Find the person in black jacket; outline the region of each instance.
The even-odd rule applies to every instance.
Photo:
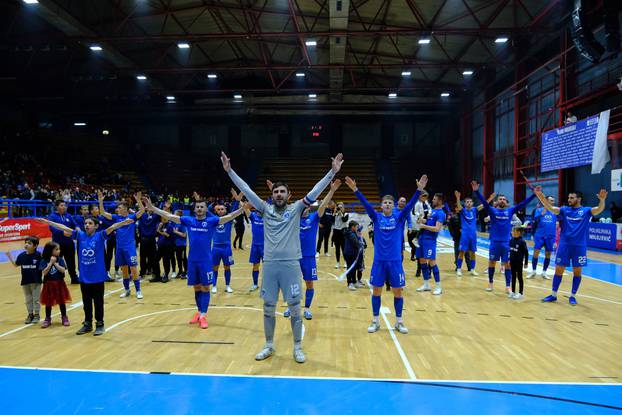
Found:
[[[517,300],[523,298],[523,278],[522,274],[523,264],[526,269],[528,262],[528,250],[525,242],[522,237],[523,231],[523,227],[514,227],[512,231],[512,238],[510,241],[510,261],[512,277],[512,292],[508,293],[508,298]],[[517,279],[519,283],[519,291],[516,293],[516,283]]]
[[[460,215],[461,207],[457,205],[454,209],[454,212],[450,214],[447,223],[450,234],[454,243],[454,263],[457,271],[457,260],[459,256],[460,249],[461,229],[461,220]],[[465,255],[467,268],[471,272],[470,263],[470,256],[468,250]]]
[[[331,202],[320,220],[319,229],[319,234],[317,242],[316,251],[317,252],[316,257],[320,256],[319,255],[322,244],[324,245],[324,255],[328,257],[330,255],[328,252],[328,244],[331,231],[334,221],[334,212],[335,206],[334,202]]]
[[[357,266],[357,260],[360,254],[362,254],[362,243],[357,234],[358,226],[359,226],[358,222],[352,220],[348,223],[348,227],[344,234],[345,243],[344,256],[347,266],[347,282],[349,290],[356,290],[357,276],[358,267]]]

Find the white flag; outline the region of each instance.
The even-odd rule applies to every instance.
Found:
[[[607,146],[607,137],[610,114],[610,110],[607,110],[600,113],[597,131],[593,150],[592,167],[592,174],[599,174],[605,166],[610,160],[610,158]]]

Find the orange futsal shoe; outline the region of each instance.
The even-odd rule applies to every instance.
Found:
[[[208,324],[205,316],[199,318],[199,324],[201,329],[206,329],[208,328]]]
[[[200,317],[200,313],[198,312],[196,312],[192,319],[189,322],[189,324],[195,324],[199,322]]]

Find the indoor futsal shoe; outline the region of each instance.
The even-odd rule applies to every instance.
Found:
[[[308,320],[312,320],[313,317],[311,312],[308,310],[304,310],[304,312],[303,314],[305,319]]]
[[[200,312],[196,312],[192,319],[189,322],[189,324],[195,324],[199,322],[200,316]]]
[[[489,284],[486,288],[485,290],[488,292],[492,292],[493,290],[493,285],[494,284],[490,283]]]
[[[143,299],[144,297],[142,293],[142,291],[137,291],[136,296],[137,299]]]
[[[380,328],[380,325],[378,321],[372,321],[372,322],[368,328],[368,333],[373,333],[377,332]]]
[[[431,289],[428,284],[425,284],[416,289],[417,292],[431,291]]]
[[[457,269],[456,271],[456,275],[460,277],[463,275],[461,269]]]
[[[131,295],[131,294],[130,290],[126,290],[118,297],[123,298],[130,297]]]
[[[408,330],[406,326],[402,323],[404,322],[397,322],[394,329],[403,334],[408,334]]]
[[[201,329],[207,329],[208,327],[208,323],[205,316],[203,316],[199,318],[199,325]]]
[[[543,302],[555,302],[557,301],[557,297],[553,295],[549,295],[541,300]]]
[[[283,317],[288,318],[290,317],[290,313],[291,314],[289,309],[286,309],[283,314]]]
[[[573,306],[576,306],[578,303],[575,297],[574,296],[570,296],[569,299],[569,304]]]
[[[477,276],[480,274],[474,269],[473,268],[470,272],[472,276]]]
[[[266,359],[271,356],[275,353],[275,349],[273,347],[269,346],[265,346],[260,352],[256,354],[255,359],[257,361],[261,361]]]
[[[433,290],[432,294],[435,295],[441,295],[442,293],[442,289],[441,287],[437,287]]]
[[[293,356],[295,361],[298,363],[305,363],[306,359],[305,355],[301,348],[295,348],[293,352]]]
[[[227,285],[225,291],[225,292],[229,293],[233,293],[233,291],[231,287]]]
[[[254,284],[250,287],[249,292],[252,292],[258,289],[258,286]]]

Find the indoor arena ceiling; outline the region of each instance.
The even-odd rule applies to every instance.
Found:
[[[197,104],[234,101],[290,105],[312,101],[322,104],[355,102],[372,104],[388,101],[424,104],[450,102],[492,73],[511,69],[516,65],[518,44],[533,49],[558,35],[569,15],[562,1],[523,0],[129,0],[37,0],[11,0],[0,3],[0,19],[4,33],[0,52],[3,59],[0,87],[22,98],[37,99],[65,95],[93,99],[156,99]]]

